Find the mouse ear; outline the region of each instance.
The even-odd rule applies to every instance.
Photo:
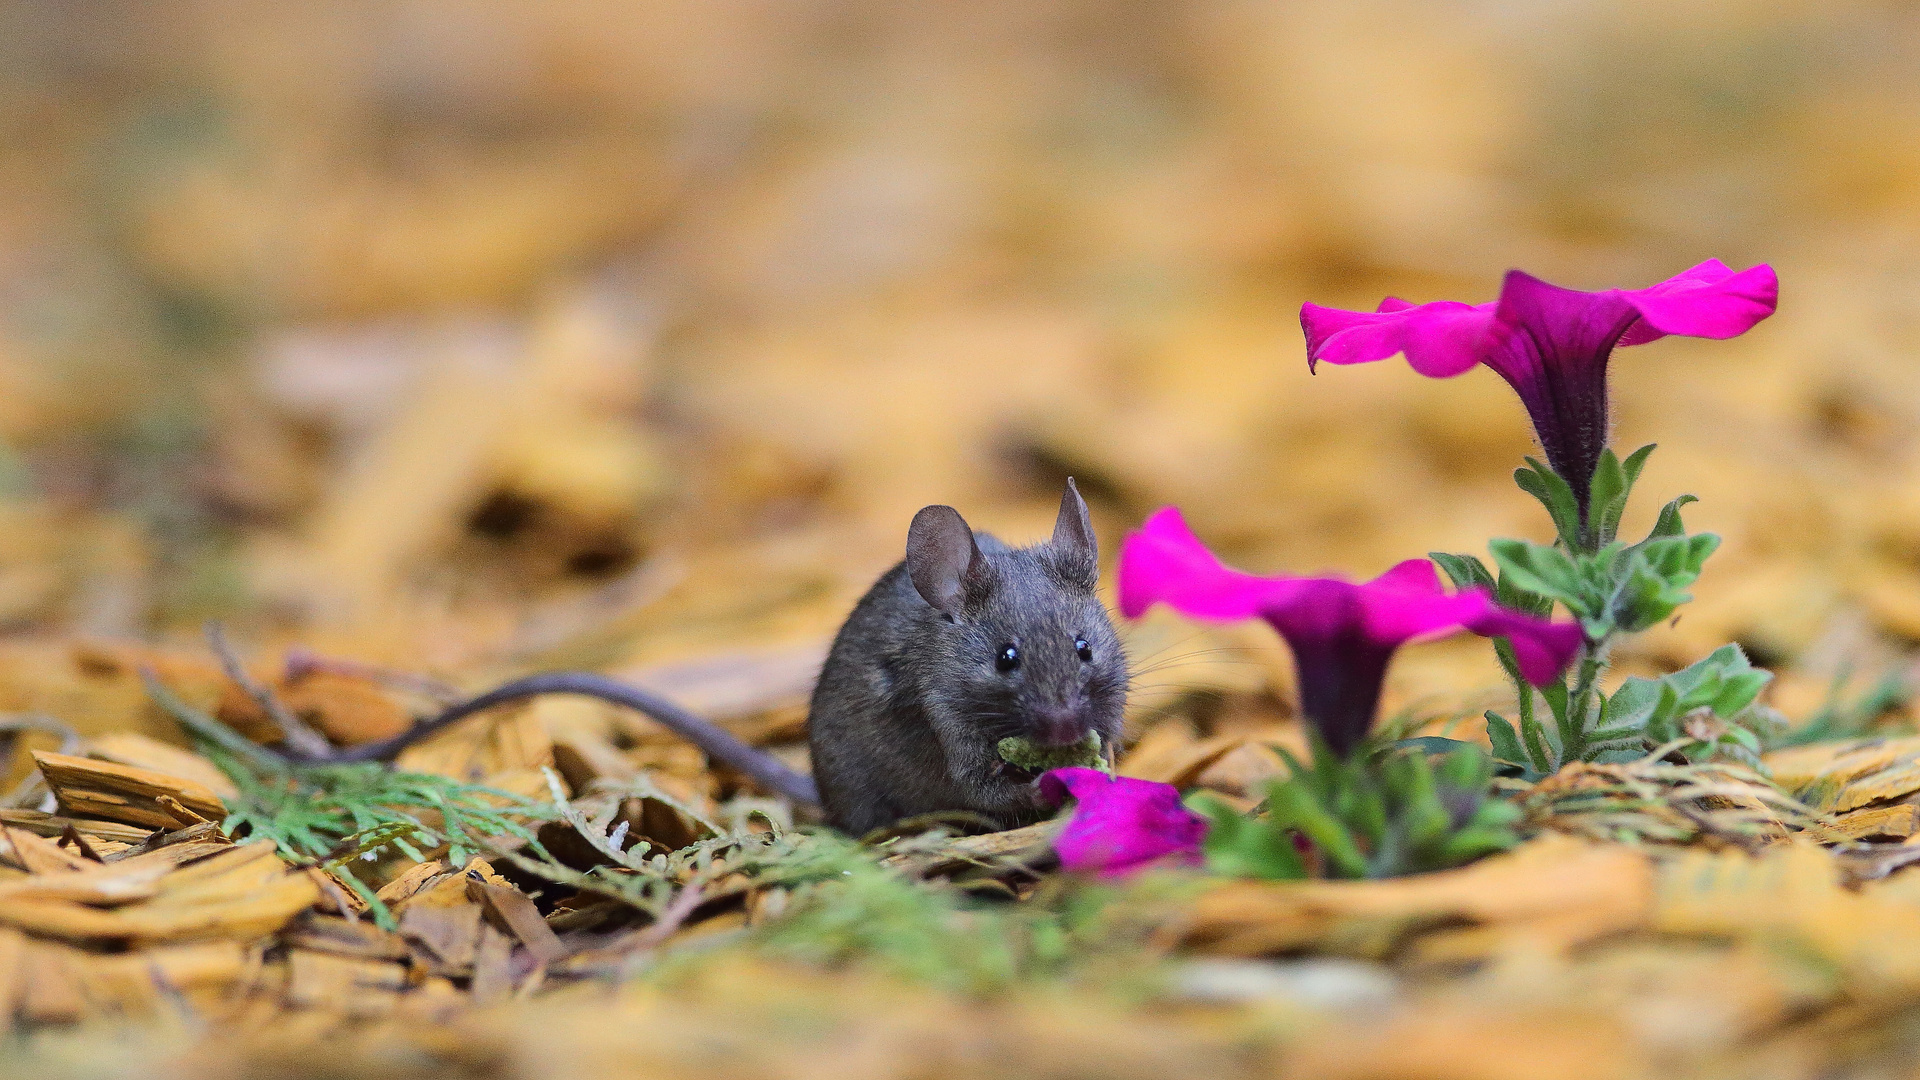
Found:
[[[1057,564],[1072,583],[1091,590],[1097,581],[1098,569],[1097,542],[1091,523],[1087,505],[1079,494],[1073,479],[1069,476],[1050,545],[1057,553]]]
[[[977,582],[985,572],[985,563],[969,527],[959,513],[949,505],[926,506],[915,515],[908,533],[906,563],[910,579],[918,593],[929,605],[955,619],[961,615],[969,584]]]

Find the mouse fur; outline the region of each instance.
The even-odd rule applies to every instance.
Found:
[[[828,821],[855,836],[909,817],[943,811],[972,811],[1008,829],[1049,815],[1029,775],[1001,760],[996,747],[1003,738],[1020,735],[1043,745],[1066,745],[1097,732],[1109,761],[1121,735],[1128,680],[1127,659],[1110,617],[1095,593],[1098,571],[1097,547],[1085,504],[1069,479],[1052,538],[1040,544],[1016,548],[970,528],[952,507],[929,506],[918,513],[909,531],[907,554],[864,595],[836,637],[812,697],[808,729],[813,773]]]

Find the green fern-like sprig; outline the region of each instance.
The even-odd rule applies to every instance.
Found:
[[[291,762],[244,738],[220,721],[186,704],[150,675],[146,680],[150,696],[192,734],[201,752],[232,780],[238,791],[221,826],[230,836],[272,840],[287,859],[331,870],[370,906],[377,921],[390,926],[392,917],[354,868],[361,860],[372,861],[390,850],[417,862],[442,855],[455,866],[510,839],[540,847],[531,827],[558,818],[557,808],[515,794],[438,775],[401,771],[381,763],[307,764]]]

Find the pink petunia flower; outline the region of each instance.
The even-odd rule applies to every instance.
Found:
[[[1402,562],[1374,580],[1358,584],[1331,577],[1256,576],[1227,567],[1194,536],[1175,507],[1154,513],[1122,546],[1117,572],[1120,607],[1128,617],[1137,617],[1158,601],[1192,617],[1218,622],[1263,617],[1290,643],[1298,673],[1302,711],[1334,752],[1347,756],[1371,727],[1387,665],[1401,644],[1465,630],[1484,636],[1508,638],[1524,677],[1536,685],[1552,681],[1572,661],[1583,640],[1576,623],[1556,623],[1499,607],[1485,588],[1444,593],[1432,563],[1421,558]]]
[[[1584,292],[1552,285],[1518,270],[1508,271],[1498,301],[1477,305],[1448,301],[1414,305],[1389,296],[1373,314],[1304,304],[1301,312],[1310,368],[1322,361],[1337,364],[1365,363],[1403,354],[1418,373],[1436,378],[1458,376],[1479,363],[1489,366],[1510,384],[1522,400],[1551,467],[1572,487],[1584,523],[1592,478],[1608,438],[1607,363],[1615,346],[1644,344],[1670,334],[1717,339],[1736,337],[1775,312],[1778,288],[1776,272],[1764,263],[1736,273],[1718,260],[1710,260],[1646,289]]]
[[[1176,788],[1168,784],[1108,775],[1096,769],[1075,767],[1052,770],[1039,778],[1040,795],[1057,807],[1071,796],[1078,804],[1070,821],[1054,842],[1066,870],[1095,871],[1111,878],[1160,862],[1197,866],[1208,824],[1205,818],[1183,806]]]

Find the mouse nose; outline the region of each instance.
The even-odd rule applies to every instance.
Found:
[[[1045,746],[1066,746],[1078,742],[1086,736],[1088,725],[1081,709],[1069,706],[1043,706],[1033,710],[1033,738],[1036,743]]]

